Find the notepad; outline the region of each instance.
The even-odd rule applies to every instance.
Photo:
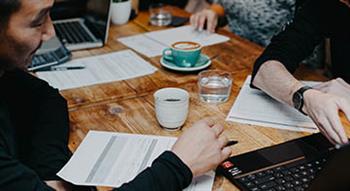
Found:
[[[166,48],[170,47],[174,43],[180,41],[190,41],[199,43],[203,46],[207,46],[224,42],[228,41],[229,39],[228,37],[215,33],[210,33],[206,31],[200,31],[196,30],[191,26],[184,26],[182,27],[178,27],[173,29],[169,29],[141,34],[128,37],[118,38],[117,40],[127,46],[144,55],[148,57],[153,57],[157,56],[162,55],[162,51]]]
[[[318,132],[317,126],[315,124],[309,117],[302,114],[300,112],[286,104],[281,103],[259,90],[250,88],[251,76],[248,76],[237,98],[226,119],[226,121],[229,121],[241,123],[261,126],[266,127],[276,128],[286,130],[296,131],[313,132]],[[318,83],[316,82],[303,82],[306,84],[312,86]]]
[[[77,185],[98,186],[120,187],[124,183],[131,181],[135,177],[142,171],[151,165],[154,160],[163,152],[170,149],[177,139],[174,137],[169,137],[118,133],[95,131],[90,131],[79,146],[67,164],[59,171],[57,175],[67,181]],[[191,185],[184,190],[186,191],[211,191],[213,185],[215,174],[214,172],[210,172],[202,176],[193,179]]]
[[[134,52],[129,50],[122,51],[96,56],[73,60],[60,66],[60,67],[69,66],[84,66],[85,69],[76,70],[54,71],[36,72],[37,76],[42,79],[48,82],[52,86],[61,90],[76,88],[99,84],[135,78],[147,75],[154,73],[157,69]]]

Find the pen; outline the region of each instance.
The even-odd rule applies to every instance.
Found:
[[[61,66],[57,67],[51,67],[51,69],[49,70],[54,71],[58,71],[73,70],[83,69],[86,67],[84,66]]]
[[[238,141],[233,140],[229,140],[225,146],[225,147],[232,146],[238,143]]]

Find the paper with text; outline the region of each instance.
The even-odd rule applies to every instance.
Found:
[[[149,63],[148,63],[134,52],[129,50],[122,51],[96,56],[73,60],[69,62],[59,66],[59,67],[66,66],[85,66],[84,69],[75,70],[53,71],[38,72],[36,73],[38,77],[48,82],[52,86],[61,90],[69,89],[105,83],[129,79],[147,75],[154,73],[158,69]]]
[[[228,121],[238,122],[241,123],[262,126],[295,131],[316,132],[318,131],[317,127],[314,123],[309,117],[305,116],[295,109],[285,104],[279,102],[274,99],[263,92],[259,90],[250,88],[251,76],[248,76],[237,98],[226,119]],[[304,82],[311,86],[316,82]]]
[[[84,139],[69,161],[60,171],[57,175],[67,181],[77,185],[101,186],[118,187],[122,185],[122,184],[130,181],[138,175],[142,171],[151,165],[154,160],[162,153],[167,150],[169,150],[176,141],[176,138],[172,137],[168,137],[145,135],[128,134],[96,131],[90,131]],[[214,171],[205,175],[195,178],[190,186],[185,189],[185,191],[211,191],[215,175]]]
[[[191,26],[185,26],[181,27],[177,27],[177,28],[151,32],[133,36],[120,38],[117,40],[129,47],[146,56],[151,57],[162,55],[162,51],[166,48],[171,46],[174,43],[180,41],[190,41],[199,43],[203,46],[207,46],[228,41],[229,39],[228,37],[214,33],[209,33],[205,31],[200,32],[196,30]]]

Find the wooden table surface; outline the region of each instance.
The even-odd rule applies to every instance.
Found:
[[[188,129],[195,121],[210,116],[216,118],[225,126],[225,136],[240,141],[237,145],[233,147],[233,155],[239,154],[280,143],[306,135],[306,133],[299,133],[236,123],[226,122],[225,118],[233,104],[245,79],[251,72],[254,61],[262,52],[263,48],[224,30],[219,30],[219,33],[230,37],[230,41],[204,48],[203,52],[210,56],[219,55],[213,62],[209,69],[217,69],[229,71],[234,78],[230,99],[225,103],[218,105],[204,103],[199,100],[197,90],[197,72],[191,73],[179,73],[163,69],[159,62],[160,57],[149,58],[141,56],[159,69],[155,74],[133,79],[62,91],[62,95],[67,99],[69,105],[71,130],[70,135],[69,147],[74,152],[90,129],[94,130],[118,132],[170,136],[179,136],[183,131],[170,132],[160,128],[155,116],[153,94],[156,90],[165,87],[177,87],[185,89],[190,93],[190,109],[188,117],[183,129]],[[111,25],[108,43],[102,48],[73,52],[73,58],[78,58],[129,49],[117,41],[117,38],[163,29],[163,28],[148,25],[148,16],[147,12],[141,12],[136,19],[122,26],[115,26]],[[239,190],[225,178],[216,176],[213,190]],[[317,73],[303,68],[296,73],[307,80],[327,80]],[[173,15],[188,16],[186,12],[176,8],[172,8]],[[104,191],[108,188],[99,188]]]

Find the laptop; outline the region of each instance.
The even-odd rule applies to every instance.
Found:
[[[321,133],[316,134],[293,140],[277,145],[261,149],[232,157],[223,162],[217,169],[218,173],[223,175],[239,188],[244,191],[278,191],[283,190],[304,191],[341,191],[350,190],[350,158],[350,147],[349,145],[336,149]]]
[[[39,71],[46,71],[50,69],[51,67],[67,62],[71,57],[72,56],[70,51],[63,45],[59,39],[55,36],[48,41],[45,41],[37,51],[34,56],[31,63],[28,67],[28,71],[34,72]]]
[[[74,50],[87,49],[92,48],[101,47],[107,42],[110,19],[110,6],[111,0],[56,0],[54,5],[51,11],[51,15],[56,33],[58,37],[68,50]]]

